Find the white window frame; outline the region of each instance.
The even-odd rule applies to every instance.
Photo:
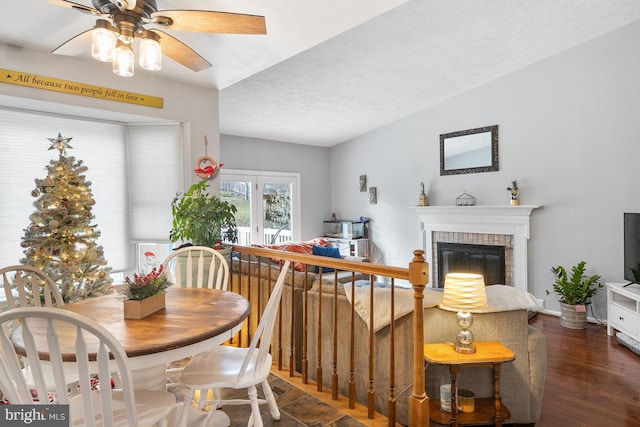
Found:
[[[301,206],[300,183],[300,173],[292,172],[280,172],[232,169],[221,169],[219,177],[220,181],[241,181],[250,182],[252,187],[251,198],[251,220],[252,224],[251,231],[251,242],[255,243],[262,242],[261,236],[264,236],[263,221],[264,216],[262,202],[263,201],[257,197],[262,195],[262,187],[264,182],[287,183],[292,184],[292,196],[291,205],[292,213],[291,222],[292,240],[297,241],[301,240]]]

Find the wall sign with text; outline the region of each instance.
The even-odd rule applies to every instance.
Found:
[[[59,92],[95,98],[159,108],[163,108],[163,98],[131,92],[97,86],[80,83],[27,73],[3,69],[0,69],[0,82],[34,88]]]

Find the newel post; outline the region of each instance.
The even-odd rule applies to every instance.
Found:
[[[421,427],[429,424],[429,399],[425,391],[424,354],[423,356],[424,327],[423,329],[424,320],[423,303],[425,287],[429,280],[429,266],[424,257],[425,252],[422,250],[415,250],[413,259],[409,264],[409,281],[412,285],[414,291],[413,334],[413,340],[414,344],[413,353],[413,387],[412,394],[409,399],[409,427]]]

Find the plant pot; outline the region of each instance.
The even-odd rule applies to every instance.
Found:
[[[141,319],[155,312],[165,308],[165,293],[161,293],[141,300],[124,300],[124,319]]]
[[[586,308],[584,312],[580,311],[576,311],[576,306],[563,303],[560,303],[561,307],[561,315],[560,317],[562,326],[572,329],[586,329],[587,317]]]

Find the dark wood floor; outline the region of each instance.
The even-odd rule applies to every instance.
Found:
[[[558,317],[539,313],[529,323],[543,332],[547,340],[548,362],[541,418],[536,425],[540,427],[573,426],[640,427],[640,356],[618,343],[616,338],[607,335],[605,326],[589,323],[586,330],[574,330],[562,327]]]

